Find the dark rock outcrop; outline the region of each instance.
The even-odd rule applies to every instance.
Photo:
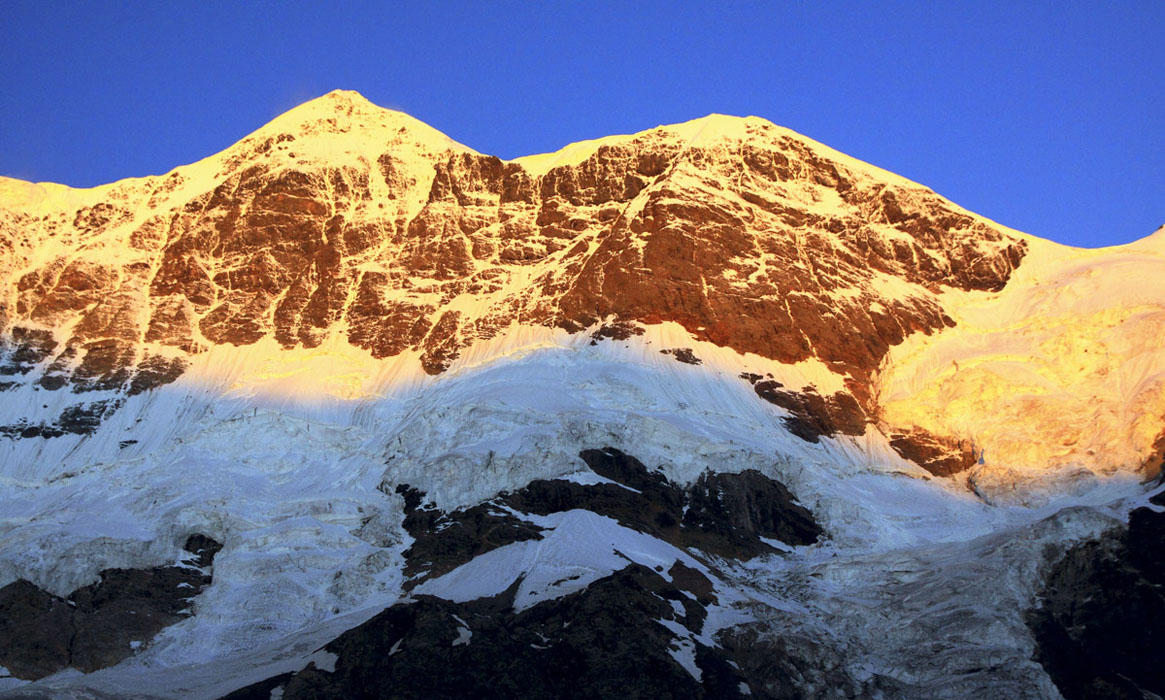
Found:
[[[978,457],[970,440],[959,440],[937,436],[917,427],[907,433],[894,433],[890,435],[890,445],[903,458],[912,461],[936,476],[947,477],[966,471],[976,464]]]
[[[745,559],[778,551],[762,537],[793,545],[806,545],[817,541],[824,533],[809,511],[797,503],[786,487],[754,470],[718,474],[707,472],[687,488],[674,484],[633,457],[611,447],[584,451],[579,455],[594,472],[617,483],[582,484],[566,480],[536,480],[516,492],[502,494],[482,504],[447,512],[425,503],[424,494],[403,484],[395,489],[405,500],[405,528],[415,540],[405,554],[406,589],[410,589],[428,578],[441,575],[485,552],[515,542],[542,538],[541,528],[520,518],[520,514],[548,515],[581,508],[616,520],[624,526],[656,537],[673,545],[723,557]]]
[[[743,672],[730,651],[700,642],[709,607],[718,603],[715,583],[700,570],[676,560],[668,570],[633,563],[573,593],[517,611],[513,604],[522,576],[500,595],[458,603],[427,595],[415,595],[340,636],[322,649],[337,658],[251,685],[226,696],[231,700],[266,698],[278,691],[283,698],[569,698],[630,697],[734,698],[767,687],[763,669]],[[427,502],[422,492],[402,484],[394,489],[404,500],[404,527],[415,541],[405,553],[406,591],[498,547],[542,537],[542,529],[522,518],[523,514],[546,515],[584,508],[700,555],[746,558],[776,551],[763,537],[798,545],[814,542],[823,533],[807,510],[798,505],[785,487],[753,470],[731,475],[706,473],[685,489],[631,456],[611,447],[584,451],[579,455],[594,473],[615,483],[583,484],[566,480],[540,480],[481,504],[446,512]]]
[[[688,348],[672,348],[661,350],[661,354],[669,355],[673,357],[678,361],[687,364],[698,365],[702,364],[702,360],[695,355],[692,349]]]
[[[763,380],[758,375],[750,374],[745,377],[753,383],[756,394],[761,398],[790,412],[783,420],[784,425],[791,433],[808,442],[819,443],[821,436],[830,437],[838,434],[861,435],[866,432],[867,416],[855,397],[846,392],[838,392],[828,397],[821,396],[813,386],[806,386],[800,392],[785,390],[782,384],[771,379]]]
[[[680,636],[662,620],[696,632],[703,626],[702,585],[689,589],[679,575],[672,581],[643,566],[632,564],[572,594],[519,611],[511,607],[520,579],[503,594],[459,604],[428,596],[393,606],[323,647],[337,657],[330,672],[312,664],[288,678],[283,676],[237,691],[223,700],[244,700],[281,687],[283,700],[390,698],[426,700],[476,698],[742,698],[748,682],[719,650]],[[677,660],[682,646],[686,647],[700,679]]]
[[[35,680],[69,667],[88,672],[114,665],[127,658],[164,628],[180,621],[190,614],[191,600],[210,584],[213,559],[222,546],[208,537],[196,533],[187,539],[184,548],[192,557],[188,565],[160,567],[149,569],[109,569],[102,571],[98,582],[76,590],[66,598],[55,596],[22,579],[0,588],[0,664],[17,678]]]
[[[11,332],[9,341],[0,347],[3,359],[0,363],[0,375],[25,375],[50,357],[58,345],[49,331],[16,327]]]
[[[518,511],[544,515],[580,507],[614,519],[625,526],[648,534],[682,548],[692,548],[718,556],[744,559],[777,551],[761,538],[776,539],[791,545],[805,545],[817,541],[822,532],[809,511],[796,503],[791,494],[780,483],[750,469],[736,474],[705,474],[687,488],[669,482],[662,474],[648,470],[641,461],[616,449],[608,447],[583,451],[580,456],[594,472],[617,483],[585,485],[563,480],[539,480],[504,498],[506,504]]]
[[[395,489],[405,499],[405,516],[403,526],[415,541],[405,553],[406,563],[404,570],[406,590],[414,587],[430,577],[440,576],[481,554],[515,542],[541,538],[541,529],[499,509],[491,502],[448,512],[442,511],[424,501],[424,493],[403,484]]]
[[[834,698],[899,697],[902,692],[879,692],[878,683],[863,683],[853,679],[851,669],[847,668],[848,659],[825,640],[813,638],[805,634],[775,633],[759,623],[749,623],[725,630],[716,636],[725,656],[733,662],[748,682],[752,697],[776,700],[801,700],[807,698]]]
[[[1027,613],[1027,621],[1037,642],[1037,658],[1067,700],[1130,699],[1165,696],[1165,667],[1161,663],[1161,651],[1165,642],[1165,514],[1144,507],[1131,512],[1128,527],[1074,547],[1051,566],[1038,597],[1039,606]],[[1165,498],[1157,496],[1157,505],[1165,505]]]
[[[755,538],[764,537],[778,540],[791,545],[813,544],[823,532],[809,511],[796,503],[792,495],[784,485],[753,470],[747,470],[736,474],[706,472],[685,491],[687,507],[682,520],[683,526],[700,532],[703,540],[719,538],[744,551],[755,546]]]
[[[76,404],[63,409],[59,417],[54,422],[33,424],[23,420],[19,423],[0,426],[0,436],[12,438],[29,438],[33,437],[52,438],[68,434],[79,435],[90,435],[98,429],[105,418],[111,415],[124,403],[124,399],[116,398]]]

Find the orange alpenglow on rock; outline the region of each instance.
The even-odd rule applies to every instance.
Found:
[[[1,502],[0,595],[0,665],[26,681],[55,672],[72,657],[62,641],[51,658],[9,648],[42,607],[67,624],[79,599],[86,620],[162,599],[149,621],[106,641],[105,666],[142,654],[144,674],[196,662],[225,663],[221,688],[189,669],[179,685],[215,698],[265,669],[288,699],[325,686],[338,698],[375,676],[408,685],[431,660],[418,649],[484,649],[526,662],[551,634],[537,606],[577,621],[582,610],[617,609],[644,630],[610,657],[651,659],[671,693],[725,696],[729,687],[781,695],[767,657],[795,676],[832,668],[852,695],[900,693],[889,678],[917,677],[919,697],[941,685],[979,693],[982,669],[1005,666],[1022,689],[1047,686],[1019,608],[1031,601],[1045,547],[1096,536],[1114,523],[1102,504],[1141,496],[1140,481],[1161,471],[1165,442],[1165,230],[1126,246],[1085,251],[1038,239],[968,212],[926,188],[760,119],[717,115],[507,161],[475,152],[407,115],[375,106],[356,93],[338,90],[291,110],[224,151],[167,173],[87,189],[0,179],[0,475],[16,494]],[[926,617],[950,602],[895,567],[979,580],[1003,571],[998,587],[951,586],[963,623]],[[833,662],[806,661],[778,643],[791,609],[817,610],[822,630],[796,629]],[[926,623],[871,637],[853,607],[868,598]],[[945,656],[927,653],[927,634],[983,640],[980,618],[1001,641]],[[135,685],[112,671],[60,685],[116,694]],[[315,655],[279,667],[277,647],[301,633]],[[214,571],[188,563],[187,541],[215,547]],[[910,659],[911,673],[862,674],[874,659]],[[189,579],[194,608],[149,587]],[[786,562],[766,570],[715,564],[763,556]],[[513,637],[480,622],[512,609]],[[431,693],[472,692],[468,675]],[[536,673],[525,680],[529,693],[553,692]]]

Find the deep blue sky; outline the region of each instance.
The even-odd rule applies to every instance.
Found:
[[[165,171],[225,148],[282,111],[335,88],[357,89],[374,103],[406,111],[469,146],[505,158],[557,149],[569,142],[677,122],[714,112],[762,116],[857,157],[921,182],[958,203],[1004,224],[1072,245],[1095,246],[1132,241],[1165,223],[1165,2],[1023,2],[505,3],[284,3],[61,2],[3,0],[0,24],[0,175],[86,186]]]

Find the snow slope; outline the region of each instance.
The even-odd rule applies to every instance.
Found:
[[[0,555],[7,581],[21,575],[54,592],[66,593],[110,566],[153,566],[177,559],[179,542],[191,531],[205,532],[226,544],[216,559],[214,584],[195,604],[196,615],[160,634],[127,663],[87,676],[69,673],[41,682],[51,688],[145,688],[164,697],[214,697],[222,688],[220,676],[197,682],[202,690],[168,685],[172,668],[236,657],[252,658],[238,678],[266,669],[279,644],[335,620],[388,606],[401,596],[401,552],[407,544],[400,499],[381,483],[416,485],[446,508],[470,504],[532,481],[577,472],[579,449],[603,443],[631,451],[675,480],[688,482],[708,467],[723,470],[757,469],[785,481],[822,522],[830,539],[778,560],[752,562],[721,585],[762,606],[745,617],[763,619],[790,604],[751,590],[785,589],[790,570],[820,572],[864,589],[875,570],[931,567],[928,551],[975,561],[979,555],[957,554],[983,536],[1006,540],[1069,504],[1105,505],[1141,494],[1137,480],[1111,478],[1078,495],[1034,509],[988,505],[944,480],[924,480],[876,434],[806,443],[783,431],[780,408],[756,400],[748,386],[707,367],[677,363],[636,337],[625,343],[527,348],[478,368],[391,388],[376,396],[323,396],[279,390],[278,381],[236,383],[269,359],[257,348],[254,364],[238,356],[212,382],[190,372],[173,385],[134,398],[93,436],[8,444],[3,465],[39,464],[39,471],[6,476]],[[604,520],[584,512],[554,521],[556,535],[544,543],[510,545],[476,559],[466,567],[416,590],[457,599],[495,593],[521,571],[530,572],[522,590],[535,600],[557,597],[617,568],[619,561],[602,552],[603,537],[632,558],[692,558],[678,549],[613,524],[592,534],[573,534],[573,527],[593,528]],[[1090,515],[1056,537],[1078,538],[1109,521]],[[816,591],[813,605],[833,610],[833,587]],[[582,575],[570,587],[554,584],[572,573]],[[1037,541],[1024,556],[1038,559]],[[296,387],[297,372],[282,373]],[[139,442],[118,450],[121,439]]]
[[[879,385],[884,421],[890,424],[916,424],[935,433],[971,436],[984,458],[972,478],[989,498],[1022,501],[1035,497],[1044,486],[1066,488],[1120,471],[1154,475],[1161,465],[1149,463],[1163,432],[1161,417],[1165,415],[1165,275],[1165,231],[1125,246],[1092,250],[1074,249],[1029,238],[1034,250],[1008,286],[999,293],[945,292],[944,306],[956,321],[955,327],[935,336],[913,336],[888,354]]]

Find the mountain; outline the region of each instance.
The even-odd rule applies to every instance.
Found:
[[[1165,692],[1151,658],[1153,627],[1116,661],[1095,661],[1115,628],[1109,610],[1080,604],[1106,588],[1128,619],[1160,619],[1159,571],[1149,555],[1163,534],[1153,489],[1165,448],[1165,230],[1122,248],[1076,250],[1009,229],[964,210],[926,188],[759,119],[718,115],[508,161],[475,152],[408,116],[339,90],[293,109],[221,153],[164,174],[84,190],[0,178],[0,623],[0,659],[12,697],[804,697],[1090,697],[1089,692]]]

